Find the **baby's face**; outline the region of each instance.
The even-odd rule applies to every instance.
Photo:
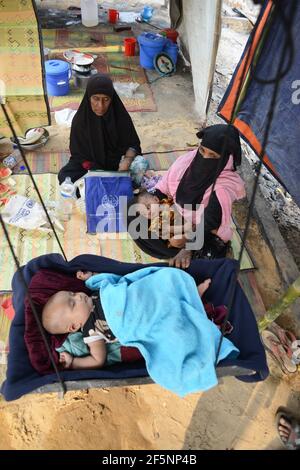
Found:
[[[141,196],[140,196],[139,200],[140,208],[140,214],[144,217],[148,219],[156,218],[159,214],[160,207],[159,206],[159,200],[156,196],[149,194]]]
[[[67,317],[71,322],[76,323],[80,323],[81,327],[86,322],[90,314],[93,309],[93,305],[92,298],[84,293],[80,292],[76,293],[68,291],[61,291],[56,294],[55,304],[55,308],[61,310],[63,316]]]

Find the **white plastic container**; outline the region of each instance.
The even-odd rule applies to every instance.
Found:
[[[57,206],[56,215],[60,220],[65,221],[70,220],[73,210],[73,201],[75,194],[76,189],[74,184],[72,182],[70,177],[67,177],[64,182],[60,186],[60,198],[59,202]]]
[[[92,27],[97,26],[99,21],[98,14],[98,5],[97,0],[81,0],[81,12],[82,24],[87,27]]]

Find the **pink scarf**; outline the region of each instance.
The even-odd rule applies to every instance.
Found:
[[[233,170],[233,158],[231,155],[226,166],[217,179],[214,190],[221,206],[222,212],[222,222],[216,234],[225,242],[231,240],[233,234],[231,226],[231,221],[232,205],[234,201],[245,197],[245,192],[244,183],[240,176]],[[189,166],[195,157],[198,149],[196,149],[183,155],[176,160],[155,187],[163,193],[174,200],[177,210],[185,219],[191,219],[194,224],[198,224],[204,209],[208,204],[212,186],[207,189],[204,195],[201,206],[198,211],[189,211],[176,204],[176,192],[181,179]]]

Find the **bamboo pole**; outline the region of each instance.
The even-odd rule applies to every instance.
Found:
[[[300,277],[298,277],[289,287],[276,304],[269,309],[264,316],[258,323],[259,330],[261,331],[267,328],[269,324],[276,320],[282,313],[288,307],[300,297]]]

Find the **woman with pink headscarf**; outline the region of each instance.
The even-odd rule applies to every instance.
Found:
[[[209,258],[225,257],[232,235],[231,221],[232,205],[235,200],[243,198],[245,194],[244,183],[236,171],[237,166],[241,164],[241,145],[238,131],[232,125],[213,125],[200,131],[196,134],[202,141],[198,148],[178,158],[156,186],[154,194],[142,193],[136,201],[145,207],[140,211],[141,215],[149,219],[149,227],[151,223],[151,209],[156,206],[164,199],[172,200],[176,209],[185,220],[189,219],[194,228],[199,222],[199,214],[204,217],[204,246],[199,250],[191,250],[186,247],[188,241],[187,237],[166,239],[140,238],[132,237],[141,249],[152,256],[162,259],[168,259],[171,266],[186,268],[190,263],[192,257]]]

